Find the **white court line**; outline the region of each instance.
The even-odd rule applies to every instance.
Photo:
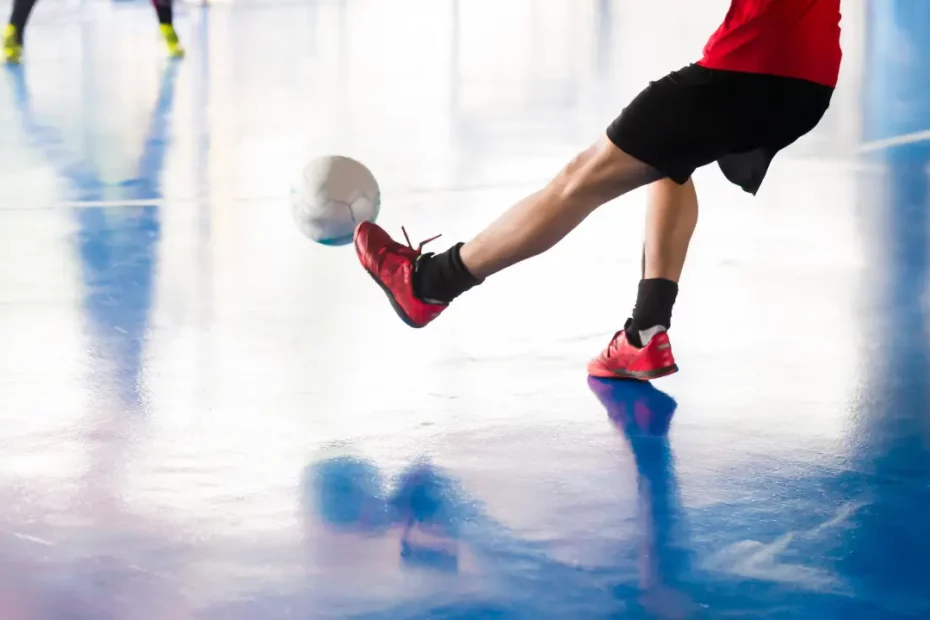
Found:
[[[134,207],[157,206],[163,205],[165,201],[161,199],[153,200],[113,200],[91,201],[71,201],[56,203],[48,208],[100,208],[123,207]]]
[[[45,546],[53,547],[56,545],[49,541],[33,536],[12,531],[0,530],[0,533],[9,535],[20,540],[36,543]]]
[[[895,147],[927,141],[930,141],[930,130],[917,132],[863,143],[858,147],[857,152],[862,153],[873,152]]]

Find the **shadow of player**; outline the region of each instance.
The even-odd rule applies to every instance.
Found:
[[[458,570],[460,528],[464,521],[476,516],[468,507],[469,503],[459,486],[449,477],[427,462],[418,462],[407,467],[389,487],[377,466],[367,461],[347,456],[322,461],[307,469],[303,483],[305,508],[317,511],[323,525],[335,532],[372,536],[395,530],[400,532],[398,556],[404,564],[454,572]]]
[[[469,601],[449,602],[448,592],[436,592],[433,603],[397,602],[392,608],[351,617],[363,618],[478,617],[547,617],[576,610],[581,599],[586,613],[627,613],[627,617],[694,618],[696,608],[680,586],[691,567],[668,433],[677,404],[671,397],[648,384],[633,382],[611,382],[592,379],[588,385],[604,406],[611,421],[629,443],[637,466],[639,507],[638,586],[627,582],[624,567],[581,567],[556,560],[545,542],[530,541],[488,516],[479,500],[471,497],[450,475],[426,462],[418,462],[405,469],[392,484],[373,462],[347,455],[329,459],[308,466],[303,479],[304,509],[315,515],[314,520],[332,533],[355,534],[355,543],[401,531],[395,555],[404,564],[459,574],[466,549],[469,555],[467,574],[479,574],[484,583],[494,583],[485,594],[469,593]],[[354,559],[363,557],[354,546],[348,552]]]
[[[636,464],[640,537],[639,556],[640,589],[639,600],[644,610],[659,618],[691,618],[697,607],[683,591],[684,581],[691,569],[687,530],[683,515],[673,454],[668,434],[678,403],[670,396],[645,382],[608,380],[589,377],[588,385],[605,408],[611,421],[628,441]]]

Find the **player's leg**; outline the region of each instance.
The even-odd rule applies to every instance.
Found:
[[[661,179],[650,186],[646,214],[645,240],[643,247],[642,274],[632,315],[626,322],[623,330],[616,333],[606,349],[588,363],[588,373],[593,376],[609,378],[620,377],[640,379],[652,379],[677,372],[677,367],[667,334],[671,321],[672,310],[678,294],[678,286],[690,242],[697,223],[698,203],[693,181],[689,178],[682,184],[669,179]]]
[[[604,138],[571,161],[559,174],[542,189],[518,202],[470,242],[457,244],[437,255],[419,253],[421,249],[396,243],[377,225],[365,221],[356,228],[355,246],[363,266],[385,291],[396,311],[409,326],[422,327],[435,318],[454,299],[492,274],[549,249],[576,227],[599,206],[625,193],[659,178],[662,174],[617,148],[609,139]]]
[[[173,58],[178,58],[183,56],[185,52],[183,46],[181,45],[173,24],[173,0],[152,0],[159,22],[160,31],[165,41],[168,51],[169,56]]]
[[[2,50],[4,62],[17,64],[21,59],[23,48],[25,26],[37,0],[14,0],[10,20],[4,30],[2,40]]]
[[[628,341],[636,347],[641,347],[648,343],[654,335],[670,327],[672,310],[677,296],[679,282],[692,236],[698,220],[698,200],[692,179],[681,185],[666,178],[650,185],[646,216],[645,239],[643,253],[642,278],[639,284],[636,302],[629,323],[626,328]]]
[[[503,269],[548,250],[576,227],[598,207],[661,176],[657,171],[619,149],[606,137],[577,156],[542,190],[520,201],[471,241],[460,245],[461,262],[474,279],[479,281]],[[442,283],[425,276],[422,283],[425,297],[435,298]],[[438,299],[451,301],[450,294],[443,292]]]

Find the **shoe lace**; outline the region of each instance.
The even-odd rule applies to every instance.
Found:
[[[422,252],[422,248],[427,244],[437,239],[442,236],[441,234],[431,237],[421,242],[415,248],[411,242],[407,232],[403,226],[401,228],[407,244],[409,248],[415,252],[419,256]]]
[[[620,330],[615,333],[609,344],[607,348],[607,356],[610,357],[619,350],[620,337],[624,330]]]

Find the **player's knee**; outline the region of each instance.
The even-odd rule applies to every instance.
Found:
[[[595,207],[612,200],[631,190],[659,179],[662,175],[649,166],[627,154],[605,139],[575,157],[563,170],[553,182],[561,200],[567,204],[589,207]]]
[[[586,206],[590,203],[599,203],[604,201],[599,201],[596,197],[599,193],[595,185],[590,177],[582,174],[577,174],[568,178],[558,186],[559,198],[563,204],[570,205]]]
[[[592,175],[592,164],[597,153],[597,147],[593,146],[580,153],[567,164],[550,184],[550,189],[556,193],[562,202],[569,204],[574,204],[587,199],[592,193],[595,179]]]

